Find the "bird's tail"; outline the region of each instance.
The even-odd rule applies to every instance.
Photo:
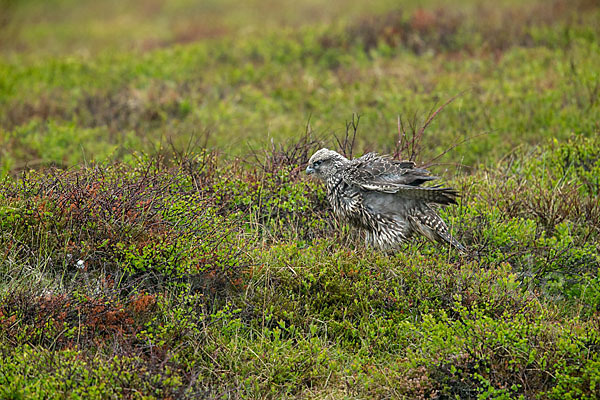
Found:
[[[456,189],[436,186],[430,187],[424,187],[404,186],[397,189],[399,190],[396,192],[404,197],[422,200],[427,203],[435,203],[443,205],[457,204],[456,199],[460,196]]]

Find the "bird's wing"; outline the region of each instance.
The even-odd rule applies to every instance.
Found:
[[[407,185],[399,185],[387,184],[383,185],[379,184],[366,184],[361,187],[364,190],[392,194],[403,199],[410,199],[424,202],[425,203],[435,203],[443,205],[457,204],[457,198],[460,197],[458,192],[455,189],[451,188],[437,186],[429,187],[418,187]]]
[[[394,194],[403,198],[423,201],[427,203],[450,204],[456,204],[456,199],[459,195],[456,190],[437,186],[431,187],[418,187],[422,183],[437,178],[430,175],[429,171],[421,168],[416,168],[414,162],[406,161],[397,161],[373,153],[369,153],[361,157],[351,161],[350,165],[343,172],[343,180],[347,183],[357,187],[364,191],[373,191]]]
[[[431,175],[426,169],[416,167],[415,163],[411,161],[400,161],[391,159],[390,157],[378,155],[377,153],[368,153],[357,159],[351,161],[348,171],[348,178],[357,184],[367,183],[374,184],[378,183],[384,185],[389,184],[418,186],[425,182],[436,179],[436,177]]]

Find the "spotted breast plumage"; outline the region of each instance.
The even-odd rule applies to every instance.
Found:
[[[465,247],[452,236],[447,226],[431,205],[437,204],[444,205],[455,204],[458,193],[455,189],[436,186],[424,187],[419,185],[437,178],[424,169],[416,167],[413,161],[399,161],[374,153],[368,153],[359,158],[350,160],[334,151],[325,148],[318,151],[310,158],[306,172],[314,175],[325,182],[327,189],[327,199],[338,217],[365,231],[367,243],[384,251],[396,250],[404,242],[416,234],[420,234],[435,242],[447,244],[465,253]]]

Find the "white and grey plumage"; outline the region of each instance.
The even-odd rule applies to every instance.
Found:
[[[457,190],[437,186],[431,187],[420,187],[423,183],[436,179],[426,169],[418,168],[410,161],[398,161],[373,153],[368,153],[359,158],[351,160],[334,151],[323,148],[315,153],[310,159],[306,172],[314,175],[326,183],[328,199],[336,216],[365,231],[367,243],[382,250],[394,250],[416,233],[421,234],[433,241],[448,244],[464,253],[465,247],[451,236],[446,224],[435,211],[431,204],[449,205],[456,204]]]

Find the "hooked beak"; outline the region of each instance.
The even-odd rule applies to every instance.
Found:
[[[308,173],[309,175],[315,173],[315,169],[309,165],[306,169],[305,171],[307,175]]]

